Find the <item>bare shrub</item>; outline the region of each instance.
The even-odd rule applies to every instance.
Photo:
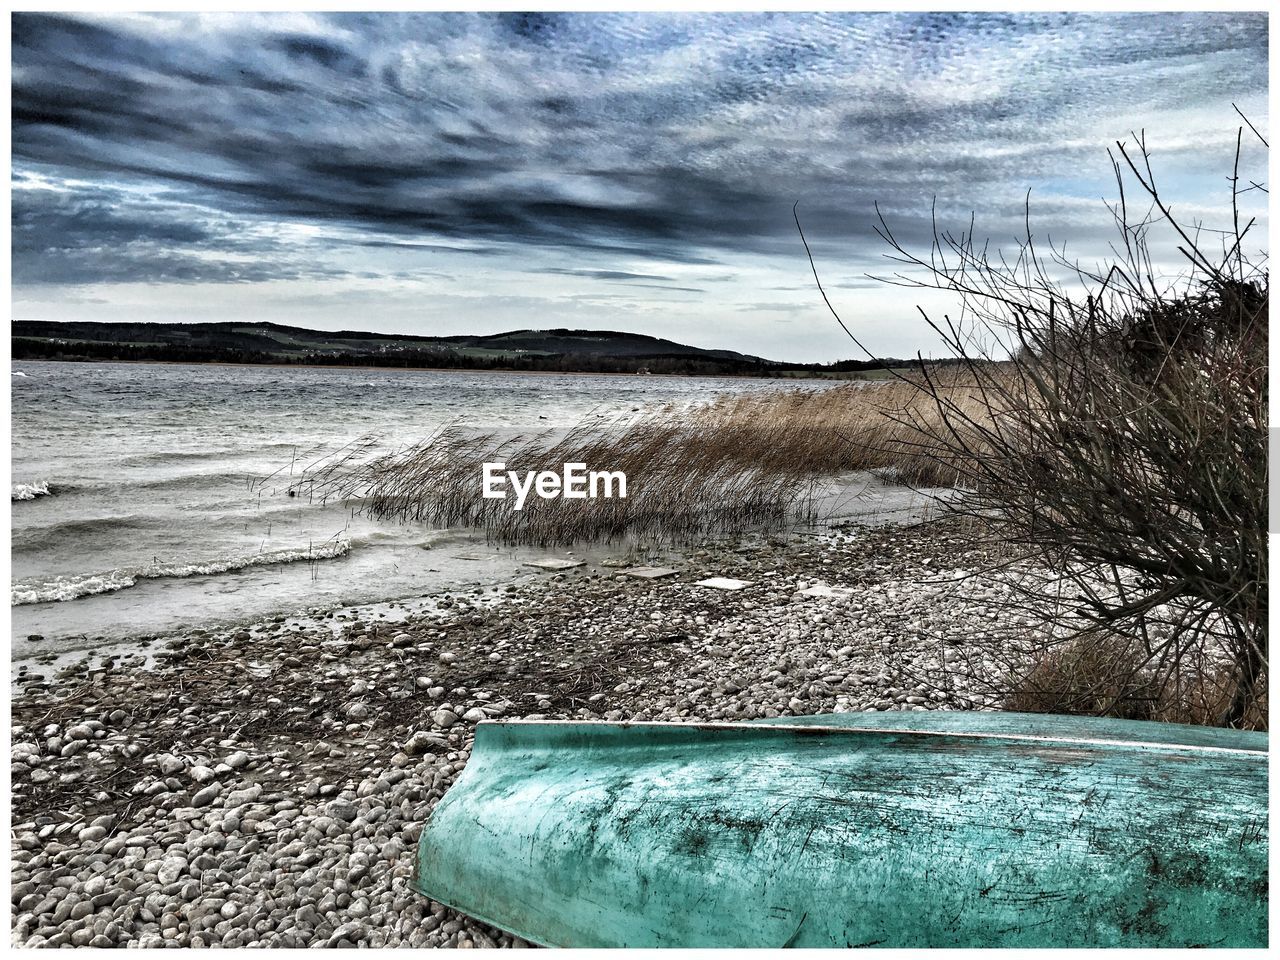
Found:
[[[915,451],[954,472],[969,496],[946,503],[950,510],[988,518],[995,536],[1024,550],[1024,559],[1057,572],[1052,594],[1026,597],[1065,630],[1051,631],[1053,645],[1087,634],[1106,637],[1112,657],[1097,651],[1044,661],[1057,676],[1075,662],[1084,673],[1107,666],[1118,697],[1131,655],[1151,684],[1176,687],[1189,660],[1209,650],[1227,653],[1231,689],[1215,722],[1239,726],[1255,709],[1267,666],[1267,320],[1269,286],[1264,257],[1249,259],[1245,246],[1253,221],[1241,223],[1239,197],[1262,186],[1241,187],[1239,141],[1232,182],[1231,227],[1217,234],[1175,219],[1155,182],[1146,145],[1140,138],[1136,147],[1120,143],[1113,159],[1121,200],[1111,209],[1120,235],[1113,262],[1088,271],[1051,246],[1042,254],[1029,228],[1014,256],[991,251],[968,229],[958,235],[935,229],[932,248],[922,255],[909,251],[882,217],[878,229],[904,270],[889,281],[958,294],[962,308],[958,317],[926,318],[969,375],[972,393],[963,405],[925,363],[909,380],[930,402],[901,416]],[[1154,266],[1148,238],[1156,227],[1170,230],[1187,267],[1170,280]],[[1151,207],[1145,215],[1132,214],[1124,191],[1135,184]],[[1215,236],[1223,241],[1216,255],[1208,246]]]
[[[1177,674],[1161,677],[1150,668],[1145,652],[1131,637],[1083,635],[1065,643],[1045,646],[1041,657],[1016,680],[1002,702],[1004,709],[1023,712],[1115,717],[1127,719],[1214,725],[1231,703],[1236,682],[1230,670],[1204,663],[1193,665],[1184,662]],[[1237,724],[1243,729],[1267,730],[1265,684],[1259,684],[1250,706]]]
[[[1154,719],[1161,693],[1161,686],[1144,673],[1145,659],[1130,638],[1087,635],[1049,649],[1021,679],[1005,700],[1005,709],[1025,712],[1105,716],[1142,720]]]

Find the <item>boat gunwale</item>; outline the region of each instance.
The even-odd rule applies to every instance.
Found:
[[[618,730],[659,728],[668,731],[689,731],[752,733],[771,731],[814,737],[822,735],[869,734],[909,737],[1009,741],[1027,743],[1062,744],[1091,747],[1135,748],[1145,750],[1165,750],[1265,758],[1269,757],[1269,745],[1257,747],[1229,747],[1201,744],[1173,743],[1162,741],[1129,740],[994,732],[930,730],[880,727],[858,727],[776,723],[753,725],[739,721],[690,722],[523,719],[491,720],[477,722],[476,731],[486,728],[552,727],[583,727]]]

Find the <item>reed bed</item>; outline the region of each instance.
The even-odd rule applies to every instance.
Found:
[[[941,444],[935,449],[921,439],[919,424],[928,423],[935,401],[914,383],[902,380],[743,396],[726,396],[691,408],[663,407],[637,417],[608,421],[589,416],[566,431],[502,436],[449,425],[419,442],[390,454],[372,454],[376,443],[367,437],[310,465],[291,483],[290,493],[322,501],[340,501],[373,518],[446,527],[473,527],[502,542],[551,546],[588,540],[685,541],[708,534],[777,529],[791,522],[817,520],[815,497],[825,477],[861,470],[886,470],[907,482],[931,486],[950,486],[957,474]],[[561,472],[565,463],[585,463],[588,470],[622,471],[627,476],[627,498],[543,499],[532,493],[518,511],[513,500],[482,497],[482,464],[504,462],[507,470]],[[953,377],[950,392],[958,403],[973,403],[962,380]]]
[[[945,438],[944,406],[962,409],[979,424],[996,417],[965,370],[931,371],[927,378],[919,372],[888,381],[853,383],[822,390],[793,390],[761,395],[727,396],[691,412],[691,424],[737,450],[751,462],[769,470],[800,469],[814,476],[831,475],[857,470],[880,470],[914,486],[954,487],[963,472]]]

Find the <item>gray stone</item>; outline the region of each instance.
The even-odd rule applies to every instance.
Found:
[[[186,869],[188,860],[179,856],[173,856],[164,859],[160,864],[157,870],[156,875],[159,882],[166,885],[172,883],[178,879]]]
[[[575,568],[584,565],[586,561],[579,559],[551,558],[541,558],[524,562],[525,566],[551,570],[563,570]]]
[[[447,749],[449,740],[438,734],[426,731],[416,731],[404,743],[404,751],[412,756],[418,756],[433,750]]]
[[[729,591],[737,591],[753,585],[753,582],[739,579],[722,577],[713,577],[698,581],[694,584],[698,586]]]
[[[799,591],[800,595],[808,597],[829,599],[834,598],[846,598],[852,595],[853,591],[848,588],[834,588],[824,584],[815,584]]]
[[[354,944],[364,939],[367,935],[368,927],[361,921],[350,921],[339,926],[328,939],[328,945],[333,946],[344,940]]]
[[[655,579],[668,577],[676,574],[680,571],[674,568],[662,567],[641,566],[627,569],[621,572],[625,575],[645,579]]]
[[[348,800],[339,798],[329,802],[325,807],[326,814],[336,820],[349,823],[355,819],[358,813],[356,805]]]
[[[263,790],[260,784],[253,784],[245,788],[227,793],[224,805],[227,809],[238,807],[246,803],[251,803],[256,801],[262,796]]]
[[[209,805],[217,798],[221,791],[221,787],[218,783],[213,783],[196,792],[191,800],[191,806],[198,809]]]

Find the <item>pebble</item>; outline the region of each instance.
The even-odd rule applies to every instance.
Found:
[[[432,717],[433,722],[436,726],[447,729],[455,725],[459,719],[458,715],[452,710],[442,708],[433,712]]]
[[[579,576],[572,591],[548,581],[506,589],[491,617],[480,601],[454,602],[405,622],[341,610],[322,620],[267,623],[229,633],[187,631],[180,657],[145,668],[128,660],[92,681],[101,708],[82,698],[88,668],[13,696],[13,942],[24,945],[287,947],[328,946],[528,946],[522,941],[416,895],[408,888],[419,829],[432,807],[467,766],[475,724],[490,717],[643,720],[732,720],[800,713],[985,706],[978,682],[959,679],[945,698],[905,676],[927,675],[956,645],[928,643],[931,633],[954,637],[968,623],[989,630],[1000,592],[974,600],[915,580],[913,554],[930,558],[929,576],[941,582],[962,565],[930,539],[887,535],[872,542],[862,533],[803,541],[803,558],[762,544],[740,553],[711,544],[697,561],[708,573],[755,581],[752,592],[689,591],[677,580]],[[798,597],[800,583],[854,587],[848,598]],[[200,685],[230,656],[230,680],[214,690]],[[189,669],[186,698],[168,680]],[[999,656],[986,669],[1002,671]]]
[[[325,812],[330,818],[348,823],[352,822],[358,816],[358,809],[353,802],[343,799],[335,799],[325,806]]]
[[[257,800],[262,796],[263,790],[260,784],[253,784],[248,787],[230,792],[226,795],[224,804],[227,809],[235,808],[247,803],[251,803]]]
[[[191,806],[198,809],[209,805],[218,797],[221,791],[221,786],[215,783],[205,787],[194,794],[191,799]]]

